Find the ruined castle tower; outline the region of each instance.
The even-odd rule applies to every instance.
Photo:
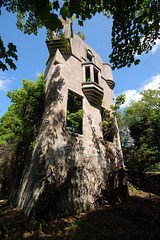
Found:
[[[17,205],[22,208],[26,214],[45,212],[55,215],[78,213],[99,206],[102,195],[102,189],[106,189],[108,175],[116,165],[123,165],[122,156],[119,136],[116,121],[114,128],[108,139],[104,139],[102,124],[105,109],[111,110],[109,106],[113,104],[114,94],[113,95],[114,82],[111,67],[109,64],[103,62],[98,54],[78,36],[73,34],[72,29],[72,25],[69,20],[63,21],[63,29],[70,47],[66,47],[58,36],[54,35],[54,42],[46,41],[49,52],[45,74],[46,86],[46,96],[43,117],[32,156],[26,162],[17,196]]]

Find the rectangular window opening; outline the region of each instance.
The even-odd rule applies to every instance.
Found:
[[[106,141],[113,142],[114,133],[113,130],[113,119],[110,115],[110,111],[104,108],[101,108],[101,113],[102,125],[103,139]]]
[[[68,94],[67,108],[66,125],[66,130],[72,132],[80,134],[82,134],[82,123],[83,119],[84,111],[82,108],[82,97],[73,92],[69,91]]]
[[[93,57],[91,52],[89,51],[87,51],[87,62],[92,62],[92,57]]]
[[[99,83],[98,78],[98,70],[94,68],[94,81],[98,84]]]
[[[85,78],[86,82],[90,82],[91,80],[90,71],[90,67],[85,67]]]

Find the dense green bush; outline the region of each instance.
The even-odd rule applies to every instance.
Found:
[[[0,144],[8,143],[14,147],[21,146],[22,150],[31,147],[36,136],[38,128],[41,118],[43,112],[43,108],[45,96],[45,85],[44,76],[42,73],[38,78],[37,82],[31,81],[33,80],[28,81],[25,79],[22,80],[23,83],[22,88],[18,88],[17,90],[7,92],[7,96],[11,99],[12,104],[9,106],[8,110],[0,120]]]
[[[158,165],[160,157],[160,97],[160,88],[154,90],[149,89],[141,92],[142,97],[138,102],[131,101],[129,106],[124,109],[123,113],[117,115],[120,129],[121,137],[126,166],[129,168],[137,169],[142,171],[158,169],[160,170]]]

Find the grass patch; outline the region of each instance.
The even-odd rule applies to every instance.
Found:
[[[133,185],[130,183],[128,183],[128,188],[131,195],[142,195],[145,193],[137,187]]]

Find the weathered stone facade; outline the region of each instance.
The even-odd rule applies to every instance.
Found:
[[[103,139],[102,126],[101,108],[108,109],[113,102],[114,96],[113,91],[114,83],[110,65],[102,62],[101,57],[77,35],[73,35],[71,23],[68,21],[64,22],[64,31],[70,44],[70,48],[66,49],[60,39],[55,36],[55,41],[46,43],[50,52],[45,73],[46,85],[46,93],[45,108],[39,132],[31,159],[26,160],[26,162],[18,193],[17,203],[24,211],[27,214],[44,211],[53,214],[68,214],[77,213],[95,208],[101,204],[102,190],[106,188],[108,175],[117,164],[122,165],[122,156],[119,136],[117,126],[115,126],[113,141],[105,143]],[[84,112],[82,123],[82,134],[73,133],[66,130],[67,101],[69,92],[75,94],[81,98]],[[86,73],[91,79],[87,82],[86,80]]]

